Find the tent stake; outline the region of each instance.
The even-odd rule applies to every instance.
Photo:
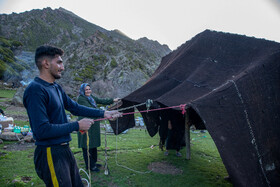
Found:
[[[189,160],[191,159],[191,155],[190,144],[190,127],[189,114],[189,110],[187,110],[185,114],[185,134],[186,150],[186,159]]]

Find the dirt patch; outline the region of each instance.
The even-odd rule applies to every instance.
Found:
[[[16,106],[11,104],[5,109],[8,111],[13,111],[22,112],[26,112],[26,109],[22,106]]]
[[[151,170],[156,173],[165,174],[178,175],[183,173],[183,171],[182,170],[177,168],[173,165],[167,162],[152,162],[154,163],[150,163],[150,165],[148,167],[149,170]]]
[[[15,106],[10,104],[10,106],[9,104],[5,111],[5,115],[8,116],[14,117],[13,118],[14,120],[23,121],[27,121],[28,119],[27,113],[26,115],[25,112],[26,114],[26,109],[23,107],[19,106]]]
[[[21,178],[21,182],[22,181],[25,183],[27,183],[32,180],[32,178],[27,176],[25,176]]]
[[[26,142],[22,144],[23,143],[17,143],[19,142],[12,144],[10,144],[6,145],[6,149],[3,150],[10,151],[20,151],[29,149],[34,148],[35,148],[35,143],[26,143]]]

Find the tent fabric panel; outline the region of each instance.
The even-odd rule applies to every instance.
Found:
[[[263,64],[252,69],[244,76],[237,80],[232,82],[230,86],[225,87],[214,93],[193,103],[194,106],[206,123],[205,124],[217,146],[228,172],[237,186],[280,186],[280,152],[278,151],[280,148],[279,140],[280,134],[279,122],[280,114],[280,105],[279,98],[275,94],[280,91],[280,53],[278,53],[265,60]]]
[[[146,84],[123,99],[123,107],[144,102],[148,99],[153,99],[155,108],[185,104],[194,109],[210,133],[220,153],[221,157],[230,176],[236,186],[280,186],[280,150],[280,130],[279,126],[280,114],[280,104],[279,100],[280,94],[280,72],[279,68],[280,52],[280,43],[238,35],[206,30],[195,37],[162,59],[161,64]],[[160,112],[153,112],[143,115],[149,134],[153,137],[160,129],[162,122]],[[124,117],[119,124],[123,130],[134,125],[134,117]]]

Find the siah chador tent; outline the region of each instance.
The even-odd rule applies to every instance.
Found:
[[[160,136],[165,136],[163,124],[166,124],[165,120],[170,115],[178,119],[178,126],[184,126],[184,118],[189,118],[189,122],[199,129],[207,129],[214,140],[224,164],[234,185],[239,186],[280,186],[280,57],[280,43],[234,34],[205,30],[162,59],[161,63],[150,79],[140,88],[123,99],[123,108],[145,102],[149,99],[154,100],[151,109],[176,106],[186,104],[186,115],[182,114],[180,108],[172,109],[172,111],[162,110],[142,114],[149,134],[153,136],[159,132]],[[112,124],[115,133],[117,134],[135,125],[133,115],[127,115]],[[146,110],[146,106],[139,106],[137,110]],[[123,112],[133,111],[133,108]],[[185,128],[180,128],[183,132]]]

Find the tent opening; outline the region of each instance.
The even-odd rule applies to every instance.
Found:
[[[206,127],[203,121],[196,111],[191,107],[190,106],[187,110],[189,118],[190,123],[191,127],[193,125],[196,129],[201,130],[206,130]]]

